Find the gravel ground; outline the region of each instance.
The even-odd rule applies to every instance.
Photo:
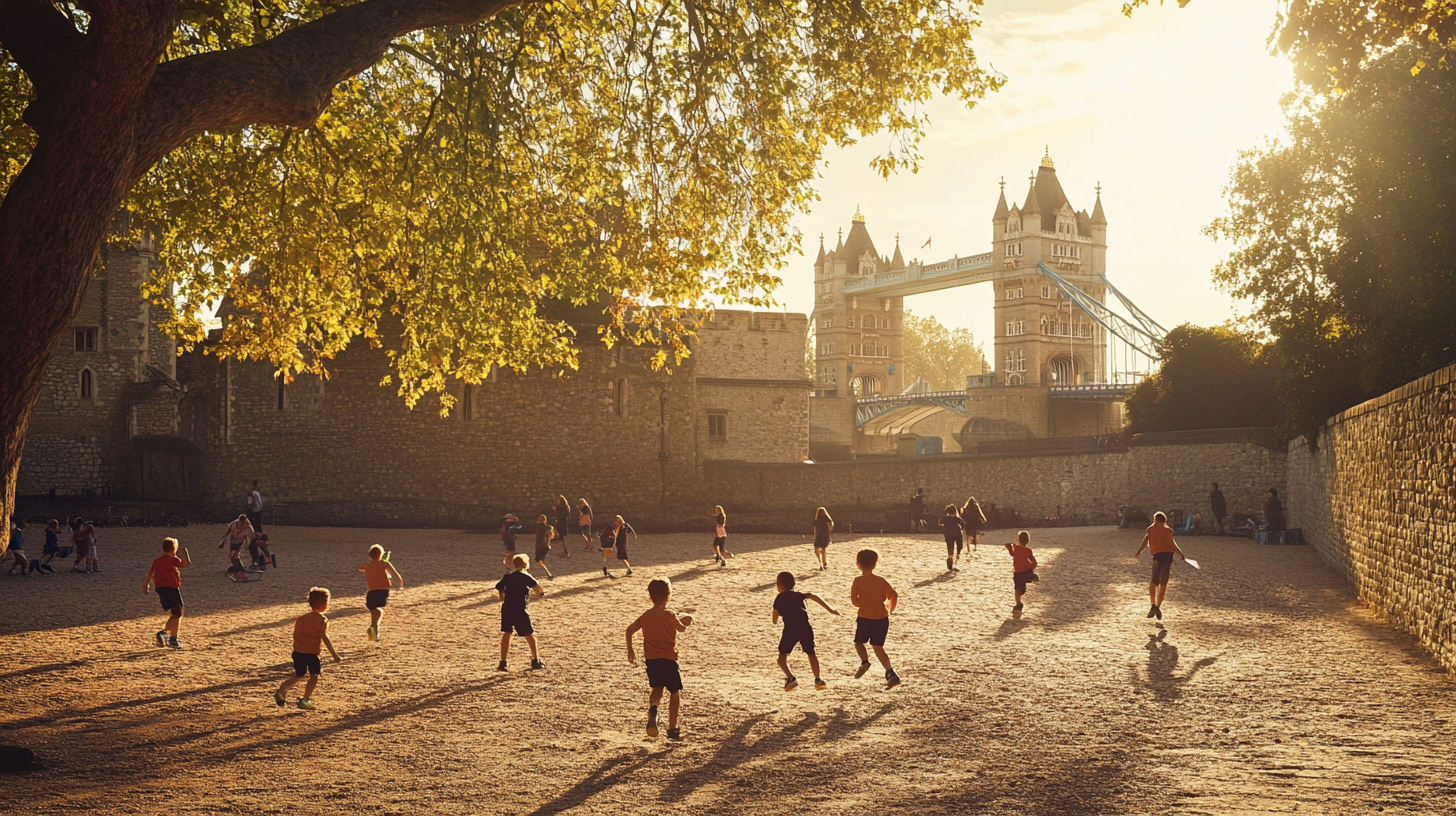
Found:
[[[1106,527],[1033,531],[1043,582],[1030,588],[1024,617],[1011,618],[1010,557],[988,545],[948,575],[937,535],[837,537],[827,574],[814,570],[809,542],[797,536],[732,535],[737,558],[721,571],[710,563],[709,535],[644,536],[633,549],[636,576],[604,578],[596,551],[551,554],[558,577],[532,609],[547,669],[530,672],[524,642],[516,643],[509,673],[497,673],[499,545],[493,536],[460,532],[269,527],[282,567],[245,586],[226,582],[218,527],[176,530],[198,563],[184,572],[183,652],[158,649],[150,641],[165,617],[139,586],[164,530],[101,530],[101,573],[0,579],[0,742],[34,748],[46,769],[0,779],[0,814],[185,814],[776,813],[1451,813],[1456,810],[1456,683],[1407,636],[1373,619],[1308,547],[1259,547],[1245,540],[1204,537],[1181,542],[1203,571],[1176,564],[1162,623],[1145,619],[1148,558],[1132,559],[1140,534]],[[661,574],[674,580],[674,606],[695,608],[697,621],[682,638],[684,741],[645,738],[646,677],[626,663],[622,631],[647,606],[646,581]],[[855,549],[879,548],[882,570],[901,595],[887,647],[905,683],[887,692],[878,668],[856,681],[849,590]],[[333,589],[332,636],[344,662],[326,665],[313,712],[277,708],[269,695],[289,670],[290,626],[314,584]],[[785,568],[846,614],[836,618],[810,604],[829,690],[815,692],[802,654],[791,659],[805,686],[787,694],[774,661],[778,632],[770,622],[774,576]],[[354,568],[371,542],[389,547],[408,588],[392,596],[379,645],[365,641],[364,579]]]

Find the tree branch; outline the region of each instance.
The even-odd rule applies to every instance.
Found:
[[[0,46],[9,52],[34,85],[39,96],[55,91],[72,69],[85,43],[85,37],[60,10],[47,0],[0,0]]]
[[[267,124],[302,127],[312,124],[330,101],[335,85],[375,64],[396,37],[422,28],[479,23],[524,0],[365,0],[293,29],[255,46],[186,57],[159,65],[140,112],[135,172],[138,176],[173,149],[200,132],[244,125]]]

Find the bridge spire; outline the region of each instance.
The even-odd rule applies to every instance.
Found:
[[[1043,159],[1041,161],[1041,167],[1052,169],[1055,167],[1053,160],[1050,159],[1049,152],[1049,145],[1047,145],[1045,151]]]
[[[1091,224],[1098,226],[1106,226],[1107,223],[1100,198],[1100,193],[1102,188],[1099,181],[1096,187],[1096,201],[1091,218]]]

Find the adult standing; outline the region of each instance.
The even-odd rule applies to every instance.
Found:
[[[1286,522],[1281,502],[1278,496],[1277,488],[1269,488],[1263,507],[1263,513],[1267,530],[1286,530]]]
[[[252,489],[247,498],[247,517],[255,532],[263,532],[262,516],[263,500],[259,490],[257,480],[253,480]]]
[[[921,532],[921,527],[925,512],[925,504],[926,500],[923,487],[919,487],[910,501],[910,516],[912,533],[917,533]]]
[[[1214,534],[1222,535],[1226,533],[1224,522],[1227,512],[1226,500],[1217,482],[1213,482],[1209,498],[1212,513],[1214,520]]]

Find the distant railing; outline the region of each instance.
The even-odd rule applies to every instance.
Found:
[[[964,257],[958,257],[928,265],[913,264],[903,269],[869,275],[849,280],[845,286],[845,293],[867,290],[893,284],[938,277],[946,275],[989,268],[992,264],[992,252]]]

